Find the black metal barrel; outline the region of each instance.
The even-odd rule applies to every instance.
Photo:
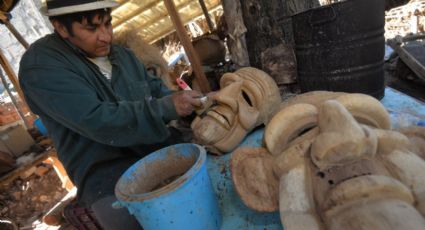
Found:
[[[385,46],[384,32],[385,16],[384,9],[386,0],[348,0],[313,9],[293,15],[292,19],[298,69],[298,81],[302,92],[321,90],[364,93],[380,99],[384,96],[385,83],[383,70]]]

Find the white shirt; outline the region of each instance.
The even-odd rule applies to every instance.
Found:
[[[109,80],[111,80],[112,72],[112,66],[108,57],[98,57],[94,58],[87,58],[99,67],[99,69],[104,76]]]

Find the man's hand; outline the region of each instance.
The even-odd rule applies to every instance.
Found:
[[[189,91],[181,91],[177,92],[172,95],[172,99],[176,109],[177,114],[180,116],[187,116],[191,114],[197,106],[198,108],[202,106],[202,103],[200,99],[203,95],[199,92],[197,91],[191,90]]]

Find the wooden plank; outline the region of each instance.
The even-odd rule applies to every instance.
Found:
[[[420,39],[425,39],[425,34],[413,34],[411,35],[406,35],[406,36],[402,38],[402,42],[412,41]]]
[[[10,172],[0,177],[0,186],[6,186],[23,173],[32,167],[37,165],[52,156],[56,156],[56,151],[55,149],[51,149],[49,150],[44,152],[38,155],[30,162],[22,165]]]
[[[52,165],[62,183],[62,187],[66,189],[67,191],[71,191],[74,187],[74,185],[70,179],[64,167],[57,157],[58,156],[51,156],[44,162],[46,162]]]
[[[399,47],[396,51],[399,55],[400,57],[403,61],[417,76],[424,81],[425,81],[425,68],[417,58],[409,52],[406,48],[403,47]]]
[[[59,202],[52,208],[43,216],[43,222],[47,224],[48,225],[56,226],[60,224],[62,219],[63,212],[66,206],[67,206],[73,202],[77,196],[77,189],[75,186],[66,196],[62,198],[60,202]]]
[[[401,59],[421,80],[425,81],[425,67],[420,61],[420,60],[409,52],[406,48],[402,46],[403,39],[399,37],[398,38],[389,40],[388,44],[398,54]],[[410,37],[412,38],[407,37],[406,40],[411,40],[415,38],[416,37]],[[425,51],[425,47],[422,47],[422,50]]]
[[[174,4],[173,0],[163,0],[172,21],[176,29],[177,34],[185,50],[195,74],[195,76],[198,82],[201,92],[205,94],[211,91],[208,81],[202,68],[201,63],[197,54],[193,47],[193,46],[189,38],[182,22],[176,10],[175,4]]]

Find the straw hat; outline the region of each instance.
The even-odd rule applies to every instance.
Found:
[[[107,8],[111,8],[119,5],[120,4],[112,0],[46,0],[46,2],[40,10],[44,15],[49,16],[55,16],[92,10]]]

